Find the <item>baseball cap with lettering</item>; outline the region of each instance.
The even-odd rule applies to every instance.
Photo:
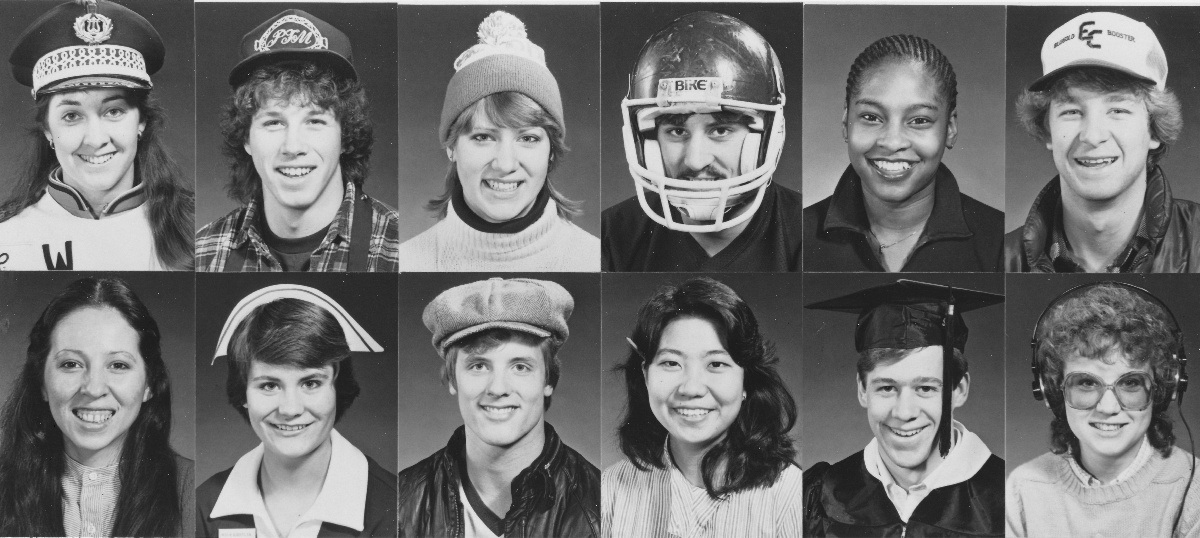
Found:
[[[330,24],[302,10],[290,9],[273,16],[242,37],[240,49],[242,59],[231,71],[229,82],[235,88],[249,78],[258,68],[268,64],[291,61],[308,61],[330,66],[340,75],[349,80],[357,80],[357,74],[353,64],[352,48],[348,36]]]
[[[1084,66],[1098,66],[1120,71],[1151,83],[1164,90],[1168,69],[1165,53],[1153,31],[1145,24],[1120,14],[1108,12],[1094,12],[1077,16],[1051,33],[1046,39],[1041,50],[1043,76],[1030,85],[1029,91],[1046,91],[1059,74],[1069,69]]]

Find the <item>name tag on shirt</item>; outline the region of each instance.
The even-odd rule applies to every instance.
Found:
[[[256,538],[256,530],[252,528],[248,529],[219,529],[219,538]]]

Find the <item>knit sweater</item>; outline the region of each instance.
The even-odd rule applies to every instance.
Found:
[[[465,222],[457,215],[453,204],[448,204],[446,217],[424,232],[401,244],[399,248],[399,270],[427,272],[460,271],[480,271],[598,272],[600,268],[600,240],[557,214],[557,204],[550,199],[538,220],[520,232],[512,233],[490,233],[477,230]]]
[[[1006,535],[1012,537],[1199,537],[1200,530],[1200,484],[1193,484],[1189,491],[1177,533],[1172,533],[1171,528],[1187,486],[1192,456],[1182,449],[1174,448],[1170,457],[1164,459],[1156,450],[1143,468],[1123,482],[1098,486],[1085,486],[1072,470],[1067,459],[1072,456],[1048,453],[1022,465],[1012,472],[1006,483]]]

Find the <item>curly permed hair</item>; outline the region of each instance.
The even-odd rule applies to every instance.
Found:
[[[252,158],[245,149],[253,119],[258,110],[276,100],[314,106],[333,113],[341,127],[342,151],[340,163],[343,182],[353,183],[360,192],[369,172],[369,162],[373,141],[373,130],[370,118],[370,109],[365,90],[359,82],[341,77],[332,68],[309,62],[286,62],[262,67],[236,89],[224,107],[221,123],[224,155],[231,160],[230,178],[226,188],[228,195],[242,204],[248,204],[261,194],[261,180]]]
[[[1046,314],[1037,330],[1035,356],[1040,369],[1047,400],[1054,415],[1051,425],[1052,451],[1058,455],[1066,452],[1079,453],[1079,441],[1068,425],[1061,388],[1066,360],[1073,357],[1083,357],[1110,363],[1122,357],[1132,366],[1149,365],[1153,382],[1153,414],[1148,432],[1149,442],[1165,457],[1169,456],[1175,439],[1168,411],[1171,393],[1175,390],[1174,372],[1177,367],[1173,358],[1179,347],[1179,335],[1169,314],[1157,303],[1131,288],[1118,283],[1106,282],[1083,288],[1056,302]]]

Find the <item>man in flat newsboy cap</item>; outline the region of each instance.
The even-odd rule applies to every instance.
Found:
[[[464,424],[453,433],[446,447],[399,474],[399,534],[403,537],[458,536],[484,538],[528,536],[599,537],[600,474],[597,468],[560,440],[553,427],[543,419],[561,372],[557,353],[569,335],[567,321],[574,307],[573,297],[560,285],[549,281],[495,278],[458,286],[443,292],[424,309],[423,322],[433,334],[433,345],[442,361],[442,379],[457,399]]]
[[[1003,536],[1004,463],[974,434],[952,418],[953,409],[965,404],[971,383],[963,353],[968,334],[961,313],[1003,302],[1001,295],[906,280],[899,281],[810,305],[806,308],[858,314],[854,345],[860,354],[857,366],[858,400],[865,410],[874,438],[866,448],[835,464],[817,463],[804,474],[806,536],[943,536],[948,535]]]
[[[241,39],[241,60],[233,69],[228,80],[234,89],[221,121],[225,155],[233,161],[226,192],[243,206],[203,227],[196,235],[196,270],[201,271],[354,271],[396,272],[398,267],[398,217],[394,210],[364,193],[373,139],[368,98],[358,79],[349,38],[337,28],[302,10],[290,9],[270,18]]]

